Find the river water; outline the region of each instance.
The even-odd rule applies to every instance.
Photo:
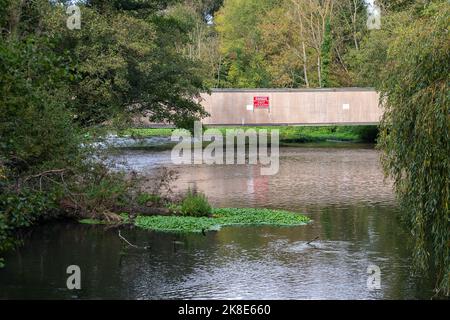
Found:
[[[151,175],[164,165],[178,170],[177,192],[194,187],[206,193],[212,204],[217,207],[254,207],[284,209],[305,213],[313,219],[313,224],[296,227],[229,227],[205,236],[193,234],[182,235],[159,233],[134,229],[122,231],[128,240],[140,246],[150,246],[149,250],[136,249],[125,245],[119,238],[116,230],[65,222],[51,223],[36,227],[24,237],[24,245],[6,256],[7,266],[0,270],[0,298],[16,298],[151,299],[429,299],[432,295],[432,281],[418,275],[412,275],[408,238],[396,217],[397,209],[391,184],[384,180],[379,161],[379,154],[371,145],[338,144],[324,148],[316,145],[281,149],[279,174],[272,176],[260,176],[260,167],[247,165],[211,166],[203,165],[172,166],[170,160],[170,151],[124,151],[113,158],[127,163],[126,168]],[[66,287],[66,267],[77,264],[81,269],[81,291],[69,291]],[[367,286],[369,266],[377,266],[380,272],[381,289],[371,290]],[[314,243],[306,243],[318,237]]]

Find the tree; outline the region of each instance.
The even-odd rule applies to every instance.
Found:
[[[268,63],[267,69],[271,77],[271,85],[277,87],[310,87],[310,78],[309,74],[314,71],[311,63],[312,59],[311,57],[312,53],[310,48],[306,46],[307,37],[301,14],[299,15],[301,8],[295,3],[289,0],[283,1],[280,6],[272,9],[266,16],[260,26],[262,37],[263,38],[265,55]]]
[[[266,58],[262,49],[265,44],[262,41],[261,33],[258,27],[261,21],[266,14],[274,5],[277,1],[271,0],[225,0],[223,6],[218,12],[215,17],[216,28],[221,40],[221,50],[227,60],[228,69],[227,76],[227,82],[230,86],[242,88],[267,87],[270,85],[270,76],[266,69]]]
[[[321,49],[321,62],[322,64],[321,69],[322,77],[321,75],[322,81],[322,87],[330,87],[330,80],[329,75],[332,56],[331,57],[332,43],[332,36],[331,31],[330,18],[328,17],[325,28],[325,32],[323,41]]]
[[[349,53],[354,52],[358,52],[361,42],[368,30],[366,26],[367,20],[367,3],[363,0],[343,0],[335,2],[334,10],[331,21],[331,26],[333,38],[332,54],[333,58],[331,71],[332,71],[333,82],[337,83],[340,86],[355,86],[353,72],[352,63],[354,57]]]
[[[217,29],[222,52],[224,56],[225,76],[226,81],[222,81],[221,86],[254,87],[270,86],[275,87],[315,87],[354,86],[353,61],[353,50],[357,51],[366,32],[367,13],[366,2],[362,0],[323,1],[313,0],[280,0],[275,3],[265,0],[260,6],[253,8],[254,2],[248,1],[231,0],[225,1],[223,7],[216,16]]]
[[[186,0],[181,3],[183,6],[193,8],[198,15],[201,16],[204,21],[205,22],[209,22],[210,20],[223,4],[223,0]]]
[[[101,13],[104,13],[111,10],[111,9],[123,11],[133,11],[139,15],[140,14],[147,15],[164,10],[168,7],[178,2],[180,0],[85,0],[85,6],[93,8],[97,10]],[[60,1],[63,2],[74,2],[70,0]]]
[[[385,12],[395,12],[402,11],[407,9],[412,5],[418,3],[422,1],[412,0],[376,0],[375,3],[381,7]]]
[[[100,161],[102,150],[91,147],[99,127],[109,128],[108,124],[119,118],[147,115],[151,120],[172,122],[176,124],[203,117],[206,113],[196,99],[206,88],[197,62],[179,52],[178,48],[189,41],[189,31],[181,21],[169,15],[167,7],[172,1],[158,0],[90,1],[78,2],[82,10],[82,30],[67,30],[65,7],[60,4],[70,1],[24,0],[0,0],[0,252],[10,246],[9,238],[16,228],[24,227],[45,216],[66,212],[86,217],[103,217],[121,219],[109,213],[118,202],[127,203],[132,200],[129,191],[134,185],[119,174],[112,172]]]
[[[317,76],[317,86],[322,88],[322,69],[321,52],[326,30],[326,23],[333,11],[334,2],[330,0],[321,1],[313,0],[308,1],[304,0],[292,0],[296,7],[298,8],[297,13],[299,21],[301,24],[301,28],[307,36],[306,39],[306,45],[313,49],[315,53]]]
[[[394,181],[395,189],[402,207],[402,217],[412,236],[414,244],[414,259],[419,270],[424,271],[432,269],[436,270],[437,283],[436,288],[437,294],[450,295],[450,217],[449,213],[450,191],[450,125],[448,64],[450,60],[450,39],[448,22],[450,18],[450,3],[443,1],[432,1],[427,5],[411,10],[407,13],[415,18],[398,22],[392,30],[391,40],[382,42],[383,46],[372,45],[386,51],[381,56],[384,60],[377,83],[377,89],[382,93],[382,100],[385,111],[381,124],[379,146],[383,152],[382,160],[385,171]],[[369,43],[379,39],[378,35],[370,38]],[[371,46],[368,51],[373,52]]]
[[[72,159],[76,159],[79,152],[79,141],[76,127],[72,123],[73,115],[68,107],[68,102],[64,96],[68,94],[66,82],[69,78],[69,74],[64,66],[62,59],[56,55],[52,49],[53,44],[45,39],[37,37],[27,37],[26,42],[0,42],[0,111],[1,115],[0,126],[0,162],[10,169],[10,173],[14,175],[60,168],[70,163]],[[23,61],[35,61],[24,65]]]
[[[203,9],[204,10],[203,6],[198,7],[199,4],[191,4],[189,0],[187,3],[181,3],[171,8],[168,14],[181,22],[187,32],[188,40],[180,44],[178,51],[197,64],[199,72],[201,72],[205,82],[208,87],[218,87],[220,83],[220,79],[223,60],[223,56],[220,51],[219,45],[220,45],[218,36],[213,24],[209,21],[205,21]]]
[[[395,32],[401,25],[405,25],[409,23],[411,11],[400,11],[398,12],[386,12],[382,17],[382,28],[379,30],[371,30],[361,41],[359,49],[351,48],[348,53],[346,59],[349,63],[350,71],[354,84],[359,86],[376,87],[380,87],[384,80],[384,76],[386,69],[386,64],[390,63],[387,56],[388,50],[395,38],[402,35]]]
[[[302,83],[298,83],[299,76],[284,74],[283,79],[290,79],[297,86],[304,86],[309,87],[311,86],[322,87],[322,48],[325,37],[327,20],[331,17],[333,9],[333,1],[325,1],[287,0],[282,2],[280,6],[273,10],[272,14],[268,14],[269,18],[267,22],[262,24],[261,28],[264,30],[265,42],[272,51],[268,56],[274,55],[273,60],[279,58],[290,65],[280,65],[277,60],[274,67],[269,69],[276,73],[276,67],[283,71],[287,71],[291,70],[297,74],[299,64],[302,69]],[[279,46],[280,50],[269,44],[272,42]],[[274,77],[273,81],[276,83],[278,79]],[[313,74],[315,68],[315,77]]]
[[[89,1],[83,9],[83,27],[77,31],[68,30],[65,26],[64,10],[54,7],[44,22],[45,30],[51,37],[60,40],[59,52],[69,51],[75,71],[71,90],[73,94],[72,103],[78,123],[85,127],[96,125],[115,118],[129,118],[142,115],[148,117],[153,121],[159,121],[175,123],[185,117],[200,118],[205,116],[204,110],[195,100],[201,92],[207,90],[202,77],[201,66],[193,58],[182,55],[177,49],[189,41],[186,25],[172,16],[167,15],[169,10],[153,12],[154,8],[164,8],[168,1]]]

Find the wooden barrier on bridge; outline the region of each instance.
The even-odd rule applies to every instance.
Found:
[[[373,88],[338,88],[334,89],[215,89],[209,94],[202,94],[201,103],[210,116],[202,120],[205,125],[306,125],[312,126],[317,125],[355,125],[378,124],[382,115],[382,110],[379,105],[379,95]]]

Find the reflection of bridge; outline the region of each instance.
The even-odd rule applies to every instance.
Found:
[[[202,121],[207,125],[303,125],[308,126],[331,125],[356,125],[377,124],[383,112],[379,106],[379,95],[375,90],[368,88],[338,88],[334,89],[213,89],[211,95],[203,94],[201,103],[210,116]]]

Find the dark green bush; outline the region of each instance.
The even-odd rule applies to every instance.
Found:
[[[42,192],[32,192],[28,191],[23,193],[4,192],[0,193],[0,253],[12,248],[16,244],[16,240],[14,236],[14,231],[18,229],[28,227],[38,220],[44,219],[47,217],[52,217],[56,215],[57,200],[58,198],[57,192],[52,193]],[[0,267],[3,267],[3,259],[0,257]]]
[[[373,143],[376,142],[379,134],[379,128],[376,126],[359,126],[355,128],[355,129],[359,136],[362,141],[367,142]]]
[[[192,133],[194,133],[195,126],[195,122],[198,121],[199,121],[199,119],[194,117],[180,117],[182,118],[178,119],[174,122],[175,126],[179,129],[184,129],[189,131]],[[204,130],[203,124],[202,126],[202,130]]]

